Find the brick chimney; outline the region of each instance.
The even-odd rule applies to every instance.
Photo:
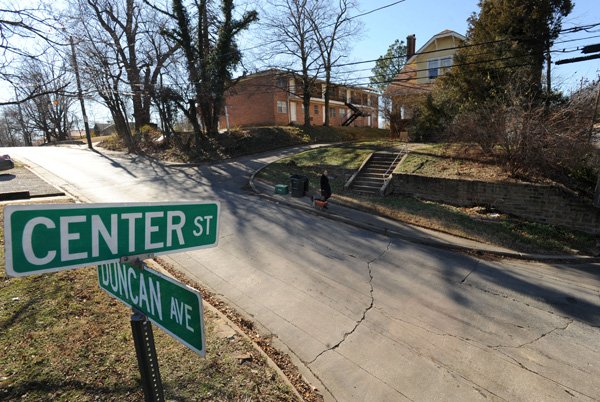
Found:
[[[416,37],[413,33],[412,35],[407,36],[407,52],[406,57],[408,61],[415,53],[416,51]]]

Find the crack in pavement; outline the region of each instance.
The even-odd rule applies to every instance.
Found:
[[[475,265],[471,271],[462,279],[460,283],[463,284],[474,271],[479,267],[480,263],[481,262],[477,260]]]
[[[570,325],[574,323],[574,319],[569,319],[565,326],[561,327],[556,327],[542,334],[536,338],[530,341],[517,346],[501,345],[486,345],[492,349],[505,348],[518,349],[527,346],[531,345],[536,342],[549,335],[557,331],[563,331],[567,330]]]
[[[534,370],[526,366],[521,362],[514,357],[504,352],[505,351],[498,350],[500,353],[508,358],[518,365],[520,368],[524,370],[547,380],[565,389],[565,393],[566,392],[572,395],[572,392],[585,396],[591,400],[595,400],[595,397],[586,394],[580,391],[561,383],[558,381]]]
[[[362,317],[358,320],[353,328],[345,333],[340,341],[334,345],[326,349],[321,352],[313,359],[306,364],[308,365],[312,364],[317,360],[324,354],[330,351],[332,351],[340,347],[345,340],[356,331],[356,330],[365,319],[368,312],[373,308],[374,304],[374,296],[372,264],[376,261],[384,256],[389,250],[392,244],[392,240],[390,239],[386,248],[382,253],[370,261],[367,262],[368,274],[369,274],[370,296],[370,303],[363,312]]]
[[[289,347],[287,353],[293,354],[299,361],[303,363],[310,372],[320,383],[325,389],[335,402],[338,402],[338,400],[333,393],[328,387],[325,383],[315,371],[295,352],[291,349]]]

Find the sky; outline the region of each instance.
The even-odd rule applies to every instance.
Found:
[[[417,50],[434,35],[446,29],[452,30],[464,35],[467,29],[467,18],[474,12],[478,11],[478,0],[406,0],[398,2],[397,0],[358,0],[358,9],[352,15],[369,13],[356,19],[362,22],[363,30],[357,37],[345,62],[373,60],[385,54],[389,46],[397,39],[405,40],[408,35],[415,34]],[[553,85],[567,93],[577,87],[582,79],[594,80],[600,75],[600,59],[577,63],[553,66]],[[600,0],[574,0],[574,11],[563,21],[563,28],[596,23],[600,23]],[[600,43],[600,25],[591,32],[572,33],[559,38],[553,50],[566,49],[570,50],[579,46]],[[90,101],[88,108],[90,123],[110,121],[110,115],[106,109]],[[255,29],[251,34],[245,35],[240,43],[241,49],[254,47],[269,40],[259,29]],[[368,77],[375,62],[354,65],[351,70],[365,70],[353,73],[353,78]],[[239,9],[256,8],[258,3],[253,0],[236,0]],[[560,54],[553,53],[553,60],[580,56],[580,52]],[[368,78],[357,81],[367,85]],[[583,41],[578,38],[588,38]]]
[[[465,36],[468,25],[466,20],[474,12],[479,12],[478,0],[457,0],[453,1],[435,0],[406,0],[397,4],[361,17],[364,27],[362,39],[356,42],[351,53],[351,58],[358,61],[371,60],[385,54],[389,45],[397,39],[405,40],[408,35],[415,34],[417,50],[433,36],[447,28]],[[576,63],[553,66],[553,84],[568,92],[578,86],[581,79],[586,78],[590,80],[597,78],[600,72],[600,59]],[[563,28],[596,23],[600,23],[600,0],[574,0],[573,12],[563,20]],[[572,49],[578,46],[600,43],[600,26],[594,28],[595,32],[582,32],[561,36],[557,42],[586,37],[590,39],[578,41],[558,43],[554,46],[553,50]],[[359,0],[359,14],[397,2],[393,0]],[[561,54],[553,53],[553,60],[580,56],[580,52]],[[374,64],[363,64],[363,68],[370,68]]]

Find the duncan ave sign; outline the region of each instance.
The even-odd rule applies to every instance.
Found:
[[[5,211],[5,241],[6,271],[9,276],[24,276],[119,261],[120,257],[151,253],[156,255],[217,246],[219,203],[165,203],[45,205],[6,206]]]
[[[144,314],[148,319],[178,340],[202,356],[205,356],[205,344],[201,300],[200,293],[191,288],[157,272],[149,270],[146,266],[142,269],[126,264],[112,263],[98,266],[98,277],[100,287],[112,296]]]

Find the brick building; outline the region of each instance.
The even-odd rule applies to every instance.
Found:
[[[278,70],[269,70],[244,77],[226,94],[226,107],[220,120],[220,127],[225,128],[229,119],[229,127],[260,126],[279,126],[292,124],[303,125],[304,119],[301,82],[290,73]],[[333,85],[330,96],[329,112],[331,126],[337,126],[348,125],[362,127],[378,127],[378,95],[370,89],[337,85]],[[325,84],[318,80],[311,91],[310,112],[311,125],[322,125],[325,120],[324,92]]]

